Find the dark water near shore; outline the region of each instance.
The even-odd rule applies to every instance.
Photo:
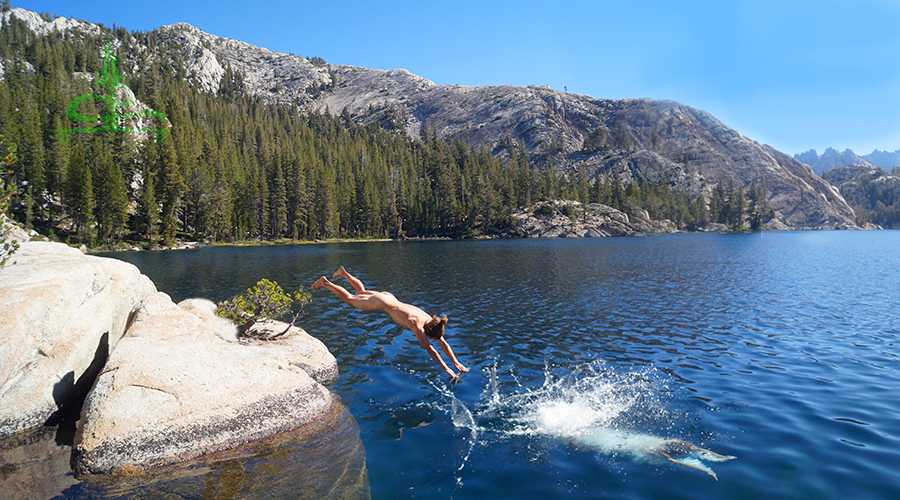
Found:
[[[739,235],[676,234],[641,238],[357,243],[112,254],[135,264],[175,300],[198,296],[221,300],[246,289],[265,276],[289,288],[304,286],[343,265],[372,289],[389,290],[402,300],[450,317],[447,339],[471,372],[454,387],[408,333],[393,324],[387,314],[352,310],[324,290],[317,291],[300,325],[327,344],[338,360],[342,376],[333,388],[358,422],[373,498],[489,498],[900,499],[900,299],[900,231],[874,232],[800,232]],[[682,439],[735,459],[706,465],[719,477],[666,461],[638,445],[661,437]],[[292,498],[289,483],[272,492],[236,492],[236,496]]]

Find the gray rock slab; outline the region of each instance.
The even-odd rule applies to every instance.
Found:
[[[7,436],[42,425],[87,390],[109,351],[122,336],[138,304],[157,290],[152,282],[133,265],[118,260],[87,255],[63,244],[47,242],[25,242],[5,266],[0,267],[0,436]]]
[[[290,325],[289,333],[272,341],[251,341],[255,347],[272,359],[279,360],[279,367],[284,365],[302,369],[318,382],[326,386],[335,382],[339,375],[336,360],[324,343],[310,335],[301,328]],[[256,322],[249,330],[252,333],[267,335],[282,333],[289,325],[283,322],[270,320]]]
[[[640,217],[629,218],[627,214],[608,206],[594,203],[585,205],[577,201],[567,200],[553,200],[545,202],[541,202],[525,209],[517,210],[513,215],[513,224],[515,232],[529,238],[601,237],[624,236],[647,233],[674,232],[674,226],[668,221],[651,221],[644,211]]]
[[[278,342],[235,342],[233,325],[207,313],[210,305],[190,303],[183,308],[176,305],[162,292],[149,298],[137,313],[133,324],[126,337],[120,340],[86,400],[73,449],[73,467],[77,474],[126,473],[150,467],[178,462],[296,428],[309,423],[329,411],[334,402],[331,393],[307,373],[291,352],[304,349],[291,344],[302,336],[290,336]]]

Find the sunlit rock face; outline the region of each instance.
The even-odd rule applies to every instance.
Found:
[[[0,268],[0,436],[7,436],[49,423],[68,406],[74,404],[86,393],[109,352],[123,335],[138,306],[156,290],[152,282],[134,266],[121,261],[86,255],[63,244],[46,242],[24,242],[7,264]]]
[[[328,412],[334,403],[329,391],[306,372],[308,366],[334,364],[334,359],[325,347],[302,331],[287,335],[277,342],[237,341],[233,325],[190,304],[183,308],[173,303],[166,294],[158,293],[148,299],[138,311],[132,327],[115,348],[85,402],[73,452],[73,466],[77,474],[129,472],[188,459],[293,429],[309,423]]]

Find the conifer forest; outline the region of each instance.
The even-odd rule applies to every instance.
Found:
[[[258,240],[311,240],[341,238],[462,237],[502,233],[515,209],[553,198],[603,203],[626,212],[645,209],[653,219],[669,219],[683,229],[711,220],[741,227],[750,201],[765,195],[724,185],[710,201],[673,191],[665,184],[622,184],[618,178],[589,178],[585,171],[559,172],[530,160],[523,145],[508,138],[495,148],[466,146],[459,138],[442,138],[426,123],[420,140],[377,125],[358,125],[346,110],[319,113],[284,104],[273,104],[245,90],[242,75],[228,67],[217,94],[202,92],[186,84],[184,65],[154,32],[129,32],[122,28],[104,28],[101,36],[55,32],[38,36],[13,16],[0,30],[0,60],[4,64],[0,88],[0,135],[17,149],[17,161],[7,167],[3,182],[12,187],[11,215],[27,226],[60,241],[108,248],[124,242],[146,246],[171,246],[178,238],[216,242]],[[66,109],[76,97],[105,93],[97,78],[105,64],[101,51],[111,40],[116,49],[123,80],[138,102],[165,115],[156,123],[165,133],[58,132],[75,126]],[[103,116],[103,99],[80,99],[77,112],[85,116]]]

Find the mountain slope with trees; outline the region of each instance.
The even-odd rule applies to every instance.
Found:
[[[886,228],[896,229],[900,228],[900,167],[895,166],[889,172],[882,168],[870,165],[852,165],[828,170],[823,174],[824,178],[834,185],[839,187],[842,194],[855,210],[857,222],[860,226],[870,223]]]
[[[159,30],[179,42],[183,53],[197,53],[205,48],[229,66],[244,70],[246,90],[271,102],[292,102],[307,110],[331,111],[359,124],[374,124],[421,139],[426,125],[443,139],[458,137],[471,147],[483,147],[504,158],[506,138],[522,143],[531,161],[543,168],[552,168],[570,177],[584,170],[590,179],[619,177],[622,182],[664,182],[680,192],[709,199],[717,185],[733,182],[746,191],[754,181],[766,188],[776,222],[792,227],[853,227],[853,212],[835,188],[822,181],[805,165],[787,155],[743,137],[707,113],[675,102],[644,99],[615,101],[562,92],[546,87],[439,85],[402,69],[382,70],[329,64],[320,59],[273,52],[213,36],[183,23]],[[215,86],[216,71],[198,72],[193,78],[204,85]]]
[[[776,218],[795,227],[852,225],[852,213],[839,195],[801,163],[744,138],[705,113],[674,103],[651,101],[605,101],[543,89],[504,87],[469,88],[440,86],[402,70],[387,71],[329,65],[320,59],[274,53],[237,41],[218,38],[181,23],[142,34],[11,8],[6,1],[0,13],[0,64],[0,134],[19,148],[9,181],[16,187],[12,212],[23,223],[64,239],[112,244],[125,239],[171,244],[179,234],[218,240],[353,237],[456,236],[495,232],[509,222],[513,209],[556,197],[605,204],[627,211],[641,209],[687,228],[721,220],[739,228]],[[65,109],[79,96],[104,94],[98,75],[104,65],[100,51],[109,42],[114,48],[124,80],[140,107],[164,113],[164,141],[145,133],[73,133],[68,141],[57,131],[74,126]],[[101,116],[102,99],[80,101],[78,111],[85,116]]]

